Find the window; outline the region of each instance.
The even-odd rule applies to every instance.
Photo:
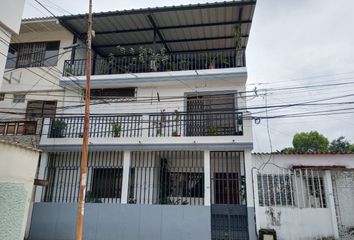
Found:
[[[35,118],[50,117],[54,117],[56,113],[56,108],[57,102],[55,101],[28,101],[26,112],[26,116],[29,117]]]
[[[40,42],[30,43],[10,44],[6,65],[6,68],[13,68],[30,67],[53,66],[57,65],[60,43],[60,41],[54,41],[50,42]]]
[[[25,102],[25,96],[27,95],[23,94],[14,94],[13,97],[13,103],[21,103]]]
[[[136,89],[134,88],[107,88],[105,89],[91,89],[91,100],[110,99],[130,99],[135,97],[135,93]]]
[[[218,94],[195,96],[191,96],[187,97],[187,103],[188,121],[187,132],[188,136],[202,136],[219,135],[223,136],[228,135],[237,135],[235,125],[236,121],[235,116],[235,97],[233,93],[231,94]]]
[[[0,93],[0,101],[4,101],[5,97],[5,93]]]
[[[91,191],[91,197],[96,198],[120,198],[121,196],[122,174],[122,168],[95,168],[93,171],[92,187]]]
[[[312,177],[312,176],[307,178],[307,185],[310,197],[310,205],[313,207],[317,207],[326,208],[326,201],[324,184],[323,179],[322,177]]]
[[[204,174],[202,173],[190,172],[169,172],[169,182],[170,196],[173,197],[188,197],[203,198],[204,196]]]
[[[293,205],[292,197],[294,193],[293,189],[289,175],[275,175],[266,174],[262,175],[258,175],[257,180],[258,178],[258,184],[259,206],[272,206]]]

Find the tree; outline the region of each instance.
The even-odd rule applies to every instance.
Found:
[[[316,131],[312,131],[310,132],[303,132],[295,134],[293,138],[293,146],[296,152],[304,153],[305,152],[327,152],[329,143],[328,139],[324,136]]]
[[[343,153],[350,152],[351,145],[350,144],[348,140],[346,140],[344,136],[342,136],[332,141],[329,146],[329,151],[333,153],[337,153],[341,152]]]

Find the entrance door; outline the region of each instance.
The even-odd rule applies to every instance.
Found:
[[[245,190],[244,166],[243,161],[244,161],[243,152],[211,152],[211,192],[212,196],[211,215],[211,228],[212,240],[239,240],[248,239],[248,229],[247,212]]]

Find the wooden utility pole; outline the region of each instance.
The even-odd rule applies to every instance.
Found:
[[[88,26],[87,38],[86,71],[86,81],[85,104],[84,129],[83,139],[82,152],[82,156],[80,174],[80,181],[79,196],[77,221],[76,232],[76,240],[82,240],[83,232],[84,213],[85,197],[86,188],[87,172],[88,150],[89,128],[90,103],[90,90],[91,68],[91,63],[92,59],[91,55],[92,35],[92,0],[89,0]]]

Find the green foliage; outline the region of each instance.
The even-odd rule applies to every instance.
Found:
[[[295,152],[303,153],[308,152],[327,152],[329,143],[328,139],[324,136],[316,131],[312,131],[310,132],[303,132],[295,134],[293,138],[293,145]]]
[[[120,137],[121,130],[122,128],[121,123],[117,122],[115,123],[112,124],[112,125],[114,136],[115,137]]]
[[[338,152],[345,153],[350,152],[350,148],[351,146],[348,140],[346,140],[344,136],[342,136],[336,139],[331,142],[329,147],[329,151],[335,153],[340,153]]]
[[[51,137],[59,138],[64,137],[64,133],[66,128],[67,128],[67,124],[64,120],[58,119],[53,119],[52,123],[51,124],[51,128],[50,133]]]
[[[208,126],[207,128],[207,132],[212,135],[216,135],[218,131],[218,128],[214,126]]]
[[[292,147],[288,147],[283,149],[280,151],[283,153],[296,153],[295,149]]]

